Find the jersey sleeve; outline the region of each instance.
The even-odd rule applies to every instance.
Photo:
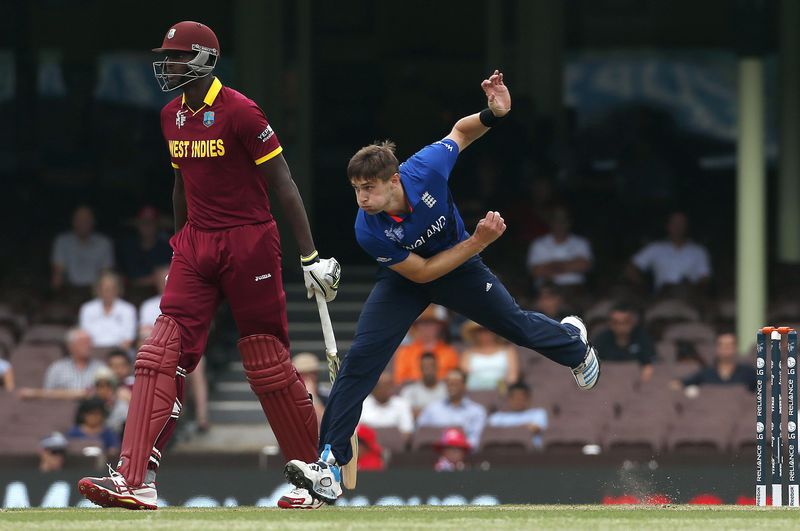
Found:
[[[55,265],[61,266],[65,266],[67,261],[67,247],[65,239],[63,235],[56,236],[53,246],[51,256],[51,263]]]
[[[389,241],[384,241],[365,230],[356,230],[356,238],[360,246],[382,266],[390,266],[404,261],[411,252]]]
[[[649,270],[652,266],[654,259],[655,252],[655,248],[653,244],[649,244],[637,253],[632,259],[632,261],[636,267],[640,270],[645,271]]]
[[[456,162],[459,152],[458,145],[452,140],[446,138],[426,146],[404,162],[404,169],[419,176],[429,173],[434,173],[447,181]]]
[[[261,109],[255,103],[251,102],[242,106],[236,115],[236,122],[235,131],[239,140],[248,152],[255,164],[259,165],[273,158],[282,152],[282,148],[276,135]]]
[[[710,277],[711,273],[711,266],[709,256],[707,251],[704,247],[698,246],[698,256],[694,267],[690,274],[692,281],[696,282],[706,277]]]
[[[528,266],[531,267],[541,265],[551,261],[550,256],[547,256],[545,249],[545,241],[541,238],[534,241],[531,245],[528,257]]]

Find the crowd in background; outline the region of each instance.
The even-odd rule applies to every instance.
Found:
[[[132,361],[137,347],[149,333],[158,314],[172,252],[157,210],[144,206],[133,221],[134,234],[116,242],[96,231],[93,210],[83,205],[73,211],[71,230],[54,237],[50,262],[52,296],[48,312],[73,325],[64,339],[68,356],[48,366],[40,388],[24,387],[14,390],[23,399],[50,398],[79,401],[74,425],[62,440],[93,438],[108,456],[118,451],[130,394]],[[542,448],[542,434],[548,429],[548,408],[538,404],[531,379],[527,377],[517,348],[483,327],[433,304],[417,319],[384,375],[364,404],[360,433],[365,445],[364,466],[382,467],[380,443],[371,430],[393,428],[406,449],[418,428],[440,427],[441,437],[434,446],[442,455],[436,466],[439,471],[463,469],[463,457],[479,447],[484,427],[525,427],[533,448]],[[611,297],[598,304],[588,280],[597,264],[591,240],[574,232],[568,206],[550,201],[539,202],[539,208],[530,214],[536,218],[523,263],[517,265],[517,279],[527,273],[527,282],[510,283],[521,303],[556,320],[573,313],[586,316],[594,342],[604,363],[626,363],[639,365],[638,381],[646,385],[653,377],[659,355],[654,336],[664,331],[645,315],[660,303],[705,309],[712,270],[708,251],[689,237],[689,219],[684,211],[671,211],[664,221],[665,238],[649,242],[618,266],[621,281]],[[672,388],[692,390],[703,384],[735,384],[754,388],[754,370],[739,362],[735,339],[727,324],[714,313],[715,346],[712,358],[695,351],[691,344],[678,342],[680,359],[697,365],[697,372],[669,382]],[[302,352],[293,360],[307,384],[320,418],[324,410],[325,397],[318,389],[319,356]],[[189,378],[196,408],[195,419],[200,432],[208,428],[206,367],[202,364]],[[0,359],[0,376],[4,389],[14,392],[13,360]],[[41,444],[52,446],[61,441],[60,434],[51,434]],[[547,186],[534,188],[548,198]]]
[[[133,382],[133,362],[137,348],[149,335],[160,312],[159,307],[172,255],[167,233],[162,229],[159,214],[153,207],[144,206],[133,221],[134,234],[118,243],[96,231],[93,210],[83,204],[73,211],[71,229],[56,236],[53,241],[50,261],[52,294],[45,311],[51,313],[51,320],[71,326],[63,339],[65,356],[47,366],[39,387],[20,387],[15,383],[13,361],[0,356],[0,389],[15,393],[21,400],[53,399],[76,402],[76,412],[72,428],[64,433],[55,432],[42,439],[40,451],[42,469],[49,469],[63,463],[63,452],[71,441],[95,442],[103,454],[112,459],[118,452],[127,414]],[[207,385],[203,365],[189,380],[194,404],[196,426],[199,431],[207,431]],[[130,301],[125,298],[126,288],[131,296]]]
[[[372,393],[364,402],[358,434],[368,449],[362,457],[368,461],[367,467],[381,468],[379,438],[371,430],[391,430],[407,449],[416,431],[422,428],[440,427],[441,437],[433,446],[442,454],[436,465],[436,470],[458,470],[464,468],[466,455],[480,447],[481,435],[486,427],[521,427],[528,431],[532,448],[542,449],[542,436],[548,428],[548,407],[534,393],[531,375],[524,374],[518,348],[475,322],[460,320],[440,306],[431,305],[417,319]],[[665,385],[665,379],[654,381],[654,372],[660,370],[656,343],[641,323],[638,312],[631,304],[622,302],[611,306],[601,325],[596,326],[595,343],[605,364],[628,364],[639,366],[639,385]],[[685,391],[687,396],[696,396],[701,385],[739,386],[753,392],[755,388],[755,371],[752,365],[743,361],[738,353],[735,334],[722,330],[713,337],[713,348],[710,359],[695,351],[676,360],[685,365],[683,378],[668,380],[668,385],[674,392]],[[320,412],[320,395],[317,388],[319,364],[311,353],[303,353],[294,358]],[[573,385],[567,370],[555,377],[563,378],[563,386]],[[555,397],[546,397],[548,405]]]

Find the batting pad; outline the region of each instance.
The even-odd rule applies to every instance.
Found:
[[[315,462],[317,458],[318,428],[316,413],[305,385],[292,364],[287,350],[277,338],[271,335],[260,334],[248,336],[239,340],[238,344],[245,372],[251,388],[258,398],[284,455],[287,460],[297,459],[306,462]]]
[[[118,470],[125,478],[128,484],[135,487],[142,485],[147,467],[155,442],[173,413],[177,397],[176,375],[180,349],[180,332],[177,323],[168,316],[160,315],[149,338],[142,345],[137,355],[134,367],[135,378],[122,445]]]

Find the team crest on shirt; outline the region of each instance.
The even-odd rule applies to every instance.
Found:
[[[207,111],[204,113],[203,120],[203,124],[205,127],[209,127],[214,124],[215,119],[215,115],[214,111]]]
[[[384,231],[387,238],[397,243],[401,243],[401,242],[404,237],[404,231],[402,227],[398,225],[394,225]]]

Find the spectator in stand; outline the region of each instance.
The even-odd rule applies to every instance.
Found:
[[[498,390],[505,390],[505,387],[519,379],[519,357],[515,347],[502,339],[494,333],[473,321],[466,321],[462,326],[462,337],[467,346],[462,353],[461,364],[462,369],[468,374],[467,391]]]
[[[94,232],[94,226],[95,220],[93,211],[87,206],[80,206],[74,211],[72,219],[72,231],[63,233],[56,237],[53,244],[51,260],[51,285],[53,289],[58,290],[65,286],[69,286],[81,288],[89,288],[95,283],[102,272],[110,269],[114,266],[113,247],[111,240],[105,236]]]
[[[358,456],[357,467],[359,471],[380,471],[385,469],[385,464],[383,454],[383,449],[378,440],[375,430],[361,423],[357,428],[356,432],[358,440]]]
[[[410,331],[412,342],[398,349],[395,356],[394,380],[396,385],[417,381],[421,378],[420,365],[420,358],[424,353],[429,352],[435,356],[437,361],[438,378],[443,378],[451,369],[459,366],[458,352],[444,340],[447,317],[446,310],[440,305],[430,305],[422,313],[413,324]]]
[[[78,440],[95,439],[102,444],[105,455],[109,457],[117,455],[120,447],[120,437],[105,424],[108,416],[108,412],[103,401],[96,397],[83,399],[79,404],[74,426],[66,434],[67,440]]]
[[[14,391],[15,387],[15,381],[13,368],[9,361],[1,357],[0,358],[0,390],[10,391]]]
[[[435,443],[434,449],[441,455],[434,466],[434,470],[438,472],[463,471],[467,468],[465,460],[472,447],[461,430],[456,428],[450,428],[444,431],[440,440]]]
[[[159,228],[159,213],[153,206],[145,206],[137,214],[135,223],[137,232],[137,236],[124,242],[120,250],[120,261],[121,271],[127,278],[131,286],[155,288],[162,292],[163,277],[159,276],[157,269],[169,265],[172,255],[168,236]]]
[[[584,238],[571,233],[571,222],[569,214],[565,208],[560,207],[553,210],[550,224],[552,229],[550,233],[534,240],[530,245],[528,253],[527,264],[530,273],[537,285],[549,281],[563,287],[579,287],[584,285],[586,272],[591,268],[593,258],[590,243]]]
[[[145,340],[150,334],[157,318],[161,314],[160,305],[161,300],[166,284],[169,270],[168,266],[156,267],[154,274],[159,281],[156,285],[158,290],[158,294],[145,300],[141,305],[139,309],[139,340]]]
[[[39,454],[39,471],[45,473],[61,471],[64,467],[65,458],[68,442],[62,433],[56,431],[47,436],[40,441]]]
[[[95,375],[94,397],[102,400],[108,412],[108,417],[105,423],[116,433],[120,435],[127,417],[130,398],[130,393],[118,394],[117,380],[110,368],[101,368]]]
[[[623,303],[614,306],[610,312],[608,319],[608,329],[602,331],[594,337],[594,344],[598,352],[602,352],[603,362],[638,362],[640,366],[640,382],[647,382],[652,378],[653,370],[653,360],[656,354],[653,340],[639,323],[639,315],[633,306]]]
[[[390,373],[384,372],[380,377],[371,395],[366,398],[363,403],[360,423],[372,428],[397,428],[404,437],[404,444],[408,443],[414,429],[414,417],[409,403],[402,397],[394,395],[394,384]]]
[[[319,384],[318,380],[319,376],[320,362],[315,354],[308,352],[301,352],[292,357],[292,362],[298,372],[303,380],[306,388],[312,399],[312,403],[317,414],[318,424],[321,420],[324,412],[324,405],[322,400],[319,395]]]
[[[133,367],[131,359],[125,351],[120,349],[113,349],[106,354],[106,363],[111,370],[117,382],[120,391],[128,390],[132,390],[134,380]]]
[[[673,388],[684,388],[688,394],[693,394],[698,386],[707,385],[744,385],[753,393],[756,388],[756,376],[755,369],[747,364],[738,362],[736,335],[732,333],[721,333],[716,337],[714,361],[713,366],[702,369],[681,381],[672,381]]]
[[[709,255],[705,247],[691,241],[688,237],[689,222],[686,213],[677,211],[670,214],[666,226],[667,240],[659,241],[648,244],[633,257],[627,269],[627,275],[634,283],[643,284],[642,272],[649,272],[653,273],[654,287],[657,293],[680,293],[681,289],[689,288],[696,291],[705,287],[711,274]]]
[[[417,381],[407,385],[401,390],[400,394],[410,405],[415,418],[419,415],[421,411],[431,403],[435,401],[444,400],[447,394],[446,387],[443,381],[438,379],[437,370],[437,361],[435,356],[429,352],[424,352],[420,359],[420,365],[421,379]]]
[[[533,445],[537,448],[542,448],[542,440],[541,433],[548,427],[548,417],[546,409],[539,407],[531,407],[531,390],[524,382],[517,382],[510,386],[508,390],[506,410],[496,412],[489,416],[488,425],[494,427],[526,426],[531,431]]]
[[[70,357],[53,362],[48,368],[45,374],[43,389],[22,388],[18,390],[18,394],[22,399],[39,398],[50,398],[74,400],[87,397],[93,388],[95,375],[97,371],[105,367],[103,363],[91,358],[91,352],[93,347],[91,338],[85,330],[75,328],[68,331],[66,336],[67,350]]]
[[[442,401],[434,402],[424,409],[418,418],[418,427],[430,426],[437,427],[461,427],[471,447],[477,448],[486,420],[486,412],[483,407],[465,396],[467,375],[461,368],[451,369],[447,374],[445,381],[447,388],[447,398]]]
[[[106,272],[101,275],[96,284],[95,289],[96,298],[83,304],[80,309],[79,323],[81,328],[89,333],[96,347],[117,347],[125,349],[131,348],[136,337],[136,310],[134,306],[120,298],[122,288],[119,276],[110,272]]]
[[[563,294],[561,288],[551,282],[544,282],[538,289],[538,294],[535,303],[535,311],[539,312],[552,319],[559,321],[565,317],[574,314],[565,303]]]

